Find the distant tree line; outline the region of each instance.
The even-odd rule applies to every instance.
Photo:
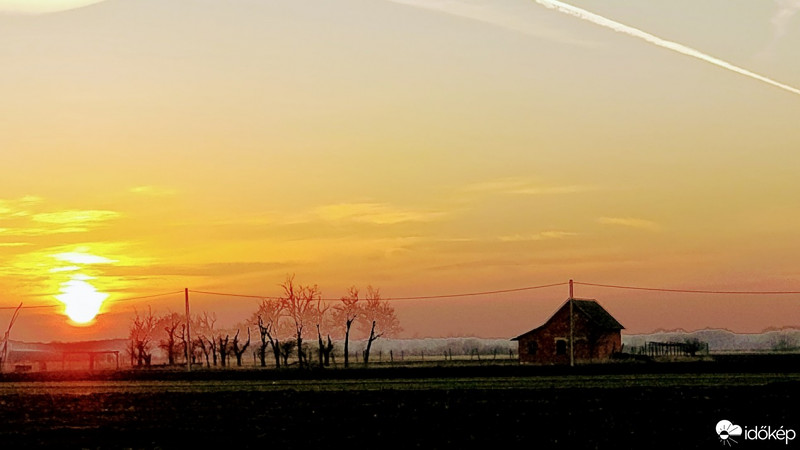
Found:
[[[155,316],[149,306],[146,312],[137,310],[130,324],[128,353],[133,367],[149,367],[152,363],[153,350],[162,349],[168,365],[184,364],[189,360],[194,364],[204,364],[208,367],[225,367],[231,365],[234,358],[237,366],[243,366],[243,357],[252,344],[260,366],[265,367],[268,360],[272,360],[276,369],[294,364],[300,368],[313,366],[328,367],[335,359],[334,340],[343,340],[343,361],[345,368],[350,365],[350,342],[352,338],[365,340],[365,347],[361,356],[364,364],[369,364],[370,354],[373,342],[383,336],[388,337],[398,333],[401,329],[393,307],[381,295],[379,290],[368,285],[364,296],[354,285],[336,302],[324,302],[318,285],[302,285],[295,282],[294,275],[289,275],[280,285],[283,292],[279,298],[262,300],[250,317],[230,328],[218,327],[216,313],[205,311],[190,317],[191,338],[189,343],[185,316],[172,312]],[[255,344],[251,342],[251,330],[257,331]]]

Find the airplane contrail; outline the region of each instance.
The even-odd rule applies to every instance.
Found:
[[[533,0],[545,7],[558,11],[631,36],[636,37],[661,47],[689,56],[699,59],[734,72],[766,83],[798,95],[800,95],[800,89],[781,83],[764,76],[755,73],[681,44],[663,39],[633,27],[615,21],[574,6],[555,0]]]

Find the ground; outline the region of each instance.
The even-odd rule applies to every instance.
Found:
[[[574,368],[483,366],[313,372],[281,371],[100,374],[83,381],[72,375],[8,379],[0,384],[0,448],[188,448],[306,448],[345,442],[349,448],[462,448],[478,445],[520,448],[718,448],[724,445],[713,429],[722,418],[744,426],[768,426],[800,430],[800,415],[794,406],[800,392],[800,374],[795,370],[779,370],[784,364],[797,368],[795,359],[754,364],[717,364],[606,365]],[[790,448],[800,446],[799,439],[789,443],[739,441],[743,448]]]

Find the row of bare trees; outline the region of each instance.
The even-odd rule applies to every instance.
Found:
[[[319,286],[297,284],[292,274],[280,285],[283,291],[282,297],[262,300],[253,314],[245,321],[232,328],[218,328],[216,314],[207,312],[191,317],[192,340],[188,343],[185,317],[171,311],[161,316],[154,316],[149,308],[146,313],[136,312],[130,327],[129,353],[132,366],[150,366],[153,350],[157,347],[162,349],[170,366],[182,358],[184,363],[191,358],[192,363],[205,362],[207,367],[229,365],[231,357],[235,358],[237,366],[242,366],[242,357],[251,344],[251,328],[257,329],[259,338],[255,352],[262,366],[266,366],[269,353],[277,368],[288,366],[290,357],[296,356],[298,368],[310,366],[313,357],[309,353],[316,353],[316,362],[321,367],[329,366],[334,357],[334,340],[344,340],[344,366],[349,367],[349,345],[352,337],[367,341],[361,358],[368,365],[371,346],[376,339],[394,334],[401,330],[394,309],[380,294],[378,289],[367,287],[365,296],[361,296],[358,288],[352,286],[336,303],[323,300]],[[315,351],[306,342],[315,338],[317,342]]]

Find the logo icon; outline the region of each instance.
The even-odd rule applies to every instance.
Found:
[[[716,432],[718,435],[722,444],[725,445],[732,446],[731,442],[732,443],[739,443],[732,437],[737,435],[737,437],[742,435],[742,428],[738,426],[727,420],[720,420],[716,425]]]

